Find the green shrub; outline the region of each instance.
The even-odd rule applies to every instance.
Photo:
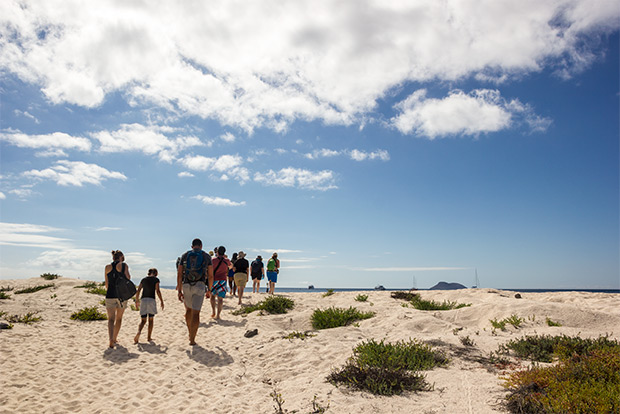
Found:
[[[331,373],[326,380],[336,385],[341,384],[380,395],[388,395],[399,394],[405,391],[414,391],[431,390],[430,386],[425,380],[424,376],[418,373],[419,370],[429,369],[448,362],[443,354],[433,352],[428,345],[415,341],[391,343],[377,342],[372,339],[356,346],[352,356],[344,367]]]
[[[36,316],[37,312],[29,312],[23,315],[12,315],[7,317],[6,320],[11,323],[19,323],[30,324],[35,322],[39,322],[42,318],[40,316]]]
[[[322,295],[323,297],[327,297],[333,295],[334,293],[334,289],[328,289],[327,292]]]
[[[356,301],[361,302],[366,302],[368,298],[368,295],[362,294],[358,294],[355,298]]]
[[[448,359],[443,353],[435,351],[428,345],[416,340],[403,341],[399,341],[395,343],[384,342],[384,339],[379,342],[371,339],[357,345],[353,351],[353,357],[360,366],[366,366],[383,367],[389,369],[398,370],[402,369],[409,370],[426,370],[431,369],[437,366],[442,366],[448,364]]]
[[[294,301],[288,298],[280,296],[269,296],[264,300],[256,304],[245,306],[237,310],[232,312],[233,315],[245,315],[257,310],[263,310],[271,314],[282,314],[287,313],[287,311],[294,308]]]
[[[10,295],[3,291],[0,291],[0,299],[10,299]]]
[[[331,307],[324,310],[316,309],[311,316],[312,325],[314,329],[325,329],[339,327],[348,325],[358,320],[368,319],[376,314],[373,312],[361,312],[352,306],[347,309],[334,307]]]
[[[74,286],[74,288],[91,288],[99,286],[105,285],[105,282],[101,283],[91,282],[93,281],[88,281],[83,284],[78,286]]]
[[[413,298],[419,297],[419,294],[410,292],[396,291],[395,292],[391,292],[391,297],[395,299],[405,300],[406,301],[410,302],[415,299]]]
[[[440,303],[432,300],[422,300],[418,294],[414,299],[410,300],[413,307],[419,310],[432,311],[436,311],[458,309],[465,307],[471,306],[471,304],[459,304],[455,301],[444,301]]]
[[[45,279],[46,280],[53,280],[58,278],[59,276],[58,274],[44,273],[45,274],[41,274],[40,277]]]
[[[555,322],[551,320],[551,319],[547,317],[546,320],[547,325],[551,327],[558,327],[562,326],[559,322]]]
[[[525,371],[520,371],[510,374],[503,385],[510,391],[506,400],[506,406],[509,411],[515,413],[620,413],[620,348],[614,348],[602,347],[582,356],[563,360],[557,365],[549,367],[535,367]]]
[[[12,290],[15,288],[11,287],[0,287],[0,292],[14,291]]]
[[[461,343],[465,346],[469,347],[473,347],[475,344],[475,342],[468,336],[464,336],[466,337],[461,337],[459,338]]]
[[[73,320],[89,321],[96,320],[107,320],[107,315],[99,311],[96,306],[89,307],[83,308],[73,313],[70,318]]]
[[[290,334],[283,336],[283,339],[288,339],[290,340],[295,339],[299,339],[303,340],[316,336],[316,334],[314,334],[308,331],[304,332],[293,331]]]
[[[33,293],[47,288],[54,287],[54,284],[46,284],[44,285],[40,285],[32,287],[25,288],[23,289],[17,290],[13,293],[17,294],[20,294]]]
[[[509,317],[510,318],[505,318],[504,321],[512,325],[513,327],[518,328],[520,327],[524,320],[524,319],[521,318],[514,314]]]
[[[614,349],[620,351],[620,343],[605,336],[594,339],[590,338],[583,339],[579,337],[540,335],[526,336],[517,340],[512,340],[501,346],[499,350],[506,354],[512,351],[517,357],[540,362],[552,362],[554,355],[563,360],[568,359],[574,356],[583,356],[598,350]]]
[[[497,319],[493,319],[489,321],[493,327],[493,328],[503,330],[501,331],[505,331],[506,319],[498,321]]]

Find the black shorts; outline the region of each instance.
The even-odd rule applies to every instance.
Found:
[[[263,279],[262,278],[262,275],[253,275],[251,276],[252,280],[258,279],[259,280]]]
[[[147,317],[152,318],[156,315],[153,314],[144,314],[146,315],[141,315],[141,318],[146,319]]]

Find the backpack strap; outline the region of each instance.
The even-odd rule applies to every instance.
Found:
[[[214,273],[215,274],[218,269],[223,262],[224,262],[224,258],[216,257],[221,260],[218,263],[218,264],[214,270],[213,274]]]

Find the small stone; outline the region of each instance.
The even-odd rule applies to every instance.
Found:
[[[515,298],[520,299],[523,297],[518,293],[516,295],[515,293]]]
[[[258,329],[253,329],[255,330],[247,330],[244,335],[247,339],[248,338],[252,337],[258,334]]]

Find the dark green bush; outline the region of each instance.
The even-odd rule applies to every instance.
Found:
[[[256,304],[245,306],[237,310],[232,312],[233,315],[245,315],[257,310],[263,310],[268,313],[273,314],[282,314],[287,313],[287,311],[294,308],[294,301],[288,298],[280,296],[269,296],[264,300]]]
[[[11,323],[21,323],[30,324],[35,322],[39,322],[42,318],[40,316],[36,316],[38,312],[29,312],[23,315],[12,315],[7,317],[6,320]]]
[[[396,291],[391,293],[392,298],[405,300],[411,303],[413,307],[419,310],[430,311],[459,309],[465,307],[471,306],[471,304],[459,304],[455,302],[450,301],[436,302],[432,300],[426,300],[422,299],[418,293]]]
[[[96,320],[107,320],[107,315],[99,311],[96,306],[89,307],[83,308],[73,313],[70,318],[73,320],[89,321]]]
[[[357,389],[369,391],[374,394],[383,395],[399,394],[405,391],[416,391],[431,390],[430,386],[418,371],[427,369],[446,364],[447,360],[444,354],[434,352],[428,345],[415,341],[391,343],[377,342],[372,339],[356,346],[352,356],[344,367],[331,373],[328,377],[328,381],[336,385],[341,384]]]
[[[374,316],[375,312],[361,312],[352,306],[347,309],[334,307],[331,307],[324,310],[316,309],[311,316],[312,325],[314,329],[325,329],[339,327],[348,325],[356,321],[370,318]]]
[[[509,391],[506,401],[506,408],[513,413],[620,413],[620,348],[603,346],[602,348],[594,349],[589,353],[562,360],[557,365],[543,368],[535,367],[525,371],[515,372],[507,378],[504,385]]]
[[[368,298],[368,295],[362,294],[358,294],[355,298],[356,301],[362,302],[366,302]]]
[[[594,339],[590,338],[583,339],[579,337],[540,335],[526,336],[517,340],[512,340],[500,347],[500,351],[506,354],[512,351],[517,357],[540,362],[552,362],[554,354],[561,359],[567,359],[576,355],[581,356],[586,355],[596,350],[605,349],[615,349],[620,351],[620,343],[605,336]]]
[[[3,291],[0,291],[0,299],[10,299],[10,295]]]
[[[44,273],[45,274],[41,274],[40,277],[45,279],[46,280],[53,280],[58,278],[59,276],[58,274]]]
[[[327,292],[326,292],[321,296],[326,297],[330,296],[334,294],[334,289],[328,289]]]
[[[25,288],[23,289],[17,290],[13,293],[17,294],[20,294],[33,293],[47,288],[54,287],[54,284],[46,284],[44,285],[40,285],[32,287]]]

